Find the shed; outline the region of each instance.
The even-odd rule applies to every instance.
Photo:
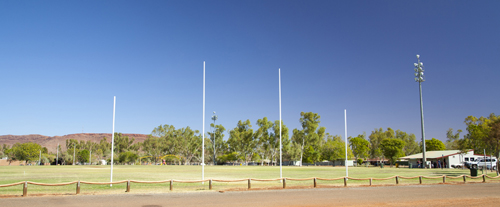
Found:
[[[460,150],[445,150],[441,151],[426,151],[426,160],[431,162],[431,168],[438,167],[438,162],[444,168],[451,168],[456,165],[464,162],[465,158],[476,157],[473,150],[470,150],[466,153],[460,153]],[[403,160],[408,160],[413,166],[417,166],[417,161],[422,162],[423,156],[422,152],[415,154],[399,158]]]

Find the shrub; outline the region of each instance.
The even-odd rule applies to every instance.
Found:
[[[361,159],[357,159],[356,161],[358,165],[362,165],[363,164],[363,160]]]

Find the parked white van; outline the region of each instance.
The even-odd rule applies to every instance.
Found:
[[[482,158],[477,159],[469,164],[477,164],[478,168],[483,168],[496,170],[497,166],[496,161],[497,163],[497,159],[493,157],[494,158],[491,158],[487,157],[486,159]]]

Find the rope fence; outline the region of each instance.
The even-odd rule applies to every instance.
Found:
[[[311,177],[313,178],[287,178],[265,179],[250,178],[244,179],[238,179],[228,180],[216,179],[194,180],[174,180],[174,179],[158,181],[148,181],[126,180],[111,182],[99,182],[77,181],[62,183],[41,183],[29,181],[23,181],[15,183],[0,185],[0,188],[5,187],[9,187],[19,185],[23,185],[23,197],[27,196],[28,185],[49,186],[62,186],[76,184],[76,194],[80,194],[80,188],[81,184],[94,185],[106,185],[126,183],[126,192],[130,192],[131,184],[132,183],[152,184],[165,183],[169,182],[170,191],[173,191],[173,183],[200,183],[209,182],[209,189],[212,190],[213,182],[225,183],[230,182],[239,182],[248,181],[248,189],[251,189],[251,185],[252,181],[266,182],[273,181],[280,181],[283,185],[283,189],[286,188],[286,181],[306,181],[313,180],[313,187],[317,188],[317,180],[328,181],[344,180],[344,187],[347,187],[348,180],[364,181],[369,179],[369,184],[371,187],[374,180],[387,180],[394,179],[397,186],[399,183],[400,179],[419,179],[419,184],[422,184],[422,179],[443,179],[442,183],[446,183],[446,179],[457,179],[462,178],[464,183],[466,183],[466,179],[478,179],[482,178],[482,182],[486,182],[486,178],[493,179],[500,178],[500,175],[494,177],[486,175],[474,176],[465,175],[453,176],[448,176],[444,175],[431,177],[432,176],[415,176],[411,177],[399,176],[397,175],[385,178],[357,178],[349,177],[327,178]]]

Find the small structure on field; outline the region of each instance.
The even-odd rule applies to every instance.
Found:
[[[431,161],[431,168],[451,168],[461,166],[466,162],[473,161],[483,157],[485,155],[478,155],[474,154],[474,150],[470,149],[467,153],[460,153],[460,150],[454,150],[432,151],[427,151],[426,154],[427,161]],[[422,162],[422,152],[417,154],[410,155],[403,157],[399,158],[402,160],[407,160],[415,169],[420,162],[420,166]]]

